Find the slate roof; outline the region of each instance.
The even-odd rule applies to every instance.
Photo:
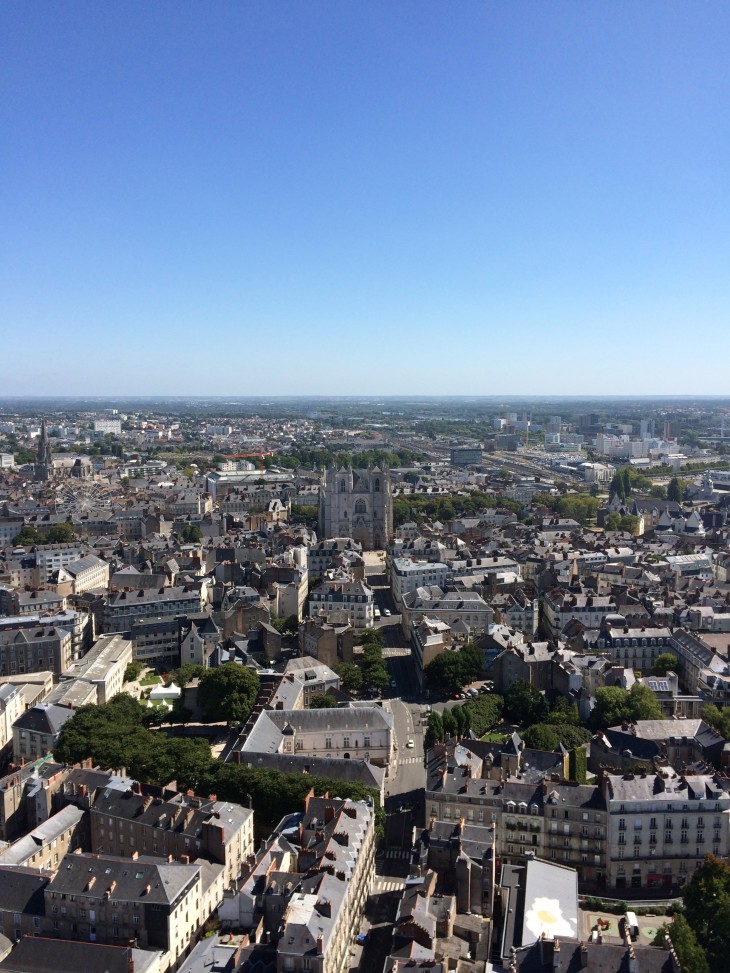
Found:
[[[77,973],[82,970],[86,973],[128,973],[133,970],[137,973],[144,973],[148,969],[156,969],[161,953],[135,949],[128,947],[110,946],[93,943],[37,937],[23,937],[10,954],[0,965],[1,973],[47,973],[52,970],[56,973]]]
[[[64,894],[103,896],[115,881],[114,898],[122,901],[164,905],[172,904],[186,887],[200,872],[202,866],[162,862],[158,860],[140,857],[136,861],[96,855],[76,854],[66,854],[49,886],[49,891]],[[90,889],[89,884],[92,877],[94,881]]]
[[[13,913],[25,913],[31,915],[41,916],[45,914],[44,890],[49,883],[51,876],[50,872],[41,872],[36,868],[29,868],[14,866],[4,866],[0,861],[0,912]]]
[[[20,729],[42,734],[53,735],[59,734],[65,723],[74,715],[73,710],[65,707],[45,704],[38,704],[27,711],[18,718],[13,725]]]

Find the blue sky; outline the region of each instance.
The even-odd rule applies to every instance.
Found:
[[[447,0],[280,0],[221,2],[8,2],[0,5],[0,298],[2,394],[687,394],[727,394],[730,345],[730,82],[726,45],[730,30],[730,6],[723,2]]]

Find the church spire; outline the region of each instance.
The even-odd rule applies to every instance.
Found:
[[[39,438],[37,453],[37,458],[34,470],[35,480],[41,482],[48,480],[52,464],[51,451],[47,433],[45,417],[41,420],[41,428]]]

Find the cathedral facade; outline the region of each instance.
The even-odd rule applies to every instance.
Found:
[[[319,531],[322,539],[347,536],[361,543],[364,550],[384,549],[393,537],[393,504],[388,471],[377,468],[367,469],[340,469],[330,468],[324,471],[319,500]]]

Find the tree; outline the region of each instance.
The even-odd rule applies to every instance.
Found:
[[[678,478],[674,475],[671,479],[667,487],[667,500],[680,503],[683,497],[683,488]]]
[[[197,543],[201,541],[203,537],[202,531],[199,525],[192,523],[186,524],[181,533],[181,540],[185,543]]]
[[[245,722],[253,709],[259,690],[259,679],[251,670],[244,666],[229,662],[215,669],[207,670],[200,680],[198,688],[198,702],[210,721]]]
[[[629,701],[631,721],[644,720],[661,719],[661,708],[655,696],[648,687],[639,683],[635,683],[629,692]]]
[[[653,674],[659,676],[665,676],[669,670],[677,672],[678,658],[671,653],[667,652],[659,655],[655,661],[652,670]]]
[[[627,497],[631,494],[632,490],[631,472],[627,466],[622,471],[621,475],[622,477],[624,492],[624,496]]]
[[[471,729],[476,736],[481,737],[500,723],[504,704],[504,698],[497,694],[488,694],[467,700],[463,707],[469,715],[471,723]]]
[[[292,614],[284,618],[272,617],[272,624],[281,635],[293,635],[297,634],[299,627],[299,619],[297,614]]]
[[[172,672],[171,679],[182,691],[195,679],[199,678],[205,674],[206,670],[204,666],[188,662],[183,664]]]
[[[665,487],[661,485],[652,485],[649,492],[651,497],[658,499],[667,499],[667,491]]]
[[[561,745],[570,750],[583,746],[589,740],[591,735],[589,731],[582,727],[568,724],[556,724],[538,723],[528,727],[520,733],[527,746],[534,749],[553,751]]]
[[[612,500],[615,497],[624,502],[626,495],[624,481],[622,475],[619,471],[616,471],[611,481],[610,488],[610,496]]]
[[[640,521],[638,516],[631,514],[627,514],[620,518],[620,524],[619,526],[620,530],[635,536],[638,534],[639,525]]]
[[[73,527],[70,523],[61,523],[52,526],[49,530],[47,534],[44,542],[53,544],[62,543],[68,543],[74,540],[75,535]]]
[[[622,519],[620,514],[616,512],[612,512],[604,519],[604,526],[607,531],[617,531],[621,529],[621,521]]]
[[[690,880],[682,887],[682,894],[685,916],[700,945],[706,953],[711,973],[719,973],[727,969],[728,951],[730,947],[730,866],[722,859],[714,855],[708,854],[701,865],[695,870]]]
[[[445,709],[442,715],[442,721],[444,734],[444,738],[447,739],[456,735],[457,725],[455,717],[450,709]]]
[[[427,684],[430,689],[451,694],[458,691],[478,677],[483,665],[483,654],[473,643],[467,643],[456,650],[444,652],[437,656],[424,670]]]
[[[730,708],[725,708],[721,709],[713,704],[705,705],[702,711],[702,718],[719,733],[723,736],[725,740],[730,740]]]
[[[665,936],[669,936],[673,947],[677,954],[683,973],[710,973],[708,961],[704,949],[700,946],[694,933],[683,914],[678,911],[674,913],[672,922],[662,924],[657,931],[651,945],[661,949],[665,949]]]
[[[26,547],[35,545],[43,542],[43,536],[34,528],[28,525],[24,525],[19,533],[13,539],[13,544]]]
[[[610,726],[614,726],[630,720],[630,710],[627,691],[621,687],[615,686],[601,687],[596,690],[595,696],[596,702],[590,717],[591,726],[596,730],[603,730]]]
[[[544,721],[548,715],[548,708],[546,700],[543,694],[524,680],[516,680],[510,687],[505,697],[505,708],[508,716],[518,725],[527,726]]]
[[[426,753],[437,743],[444,739],[444,727],[441,715],[437,711],[432,711],[429,715],[427,723],[427,727],[424,740],[424,749]]]
[[[353,663],[343,663],[335,666],[334,670],[340,678],[341,682],[341,687],[345,692],[354,693],[358,692],[362,688],[363,680],[363,673],[359,666]]]
[[[336,708],[338,704],[336,699],[331,695],[327,693],[319,693],[312,696],[308,708],[313,709],[317,709]]]
[[[558,696],[555,701],[551,709],[547,722],[554,724],[567,724],[579,726],[581,722],[578,707],[576,703],[571,703],[565,696]]]
[[[633,723],[641,719],[661,719],[661,709],[654,695],[648,687],[636,682],[629,693],[621,687],[602,687],[596,690],[596,704],[591,715],[590,722],[593,730],[600,730],[624,723]]]
[[[141,662],[134,660],[128,664],[125,670],[124,679],[125,683],[137,680],[144,668]]]

